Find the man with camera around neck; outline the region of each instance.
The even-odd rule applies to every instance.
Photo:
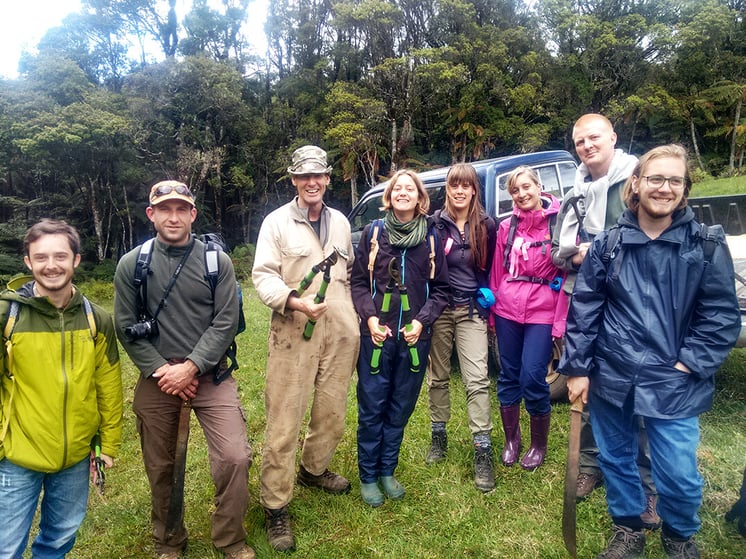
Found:
[[[252,454],[247,437],[244,413],[239,398],[235,379],[229,376],[217,384],[215,375],[225,363],[225,353],[234,338],[238,322],[238,305],[234,270],[229,256],[219,251],[219,275],[214,294],[205,272],[205,244],[192,236],[192,226],[197,214],[192,193],[185,184],[176,181],[162,181],[151,187],[146,214],[156,231],[147,277],[147,289],[141,290],[134,281],[140,246],[128,252],[118,264],[115,276],[115,323],[120,342],[141,373],[135,391],[133,403],[146,471],[150,484],[153,527],[157,558],[176,559],[187,544],[187,532],[183,522],[183,509],[176,529],[168,534],[166,528],[171,494],[180,411],[184,403],[189,400],[206,437],[215,493],[211,535],[213,544],[229,558],[248,559],[255,557],[254,551],[245,544],[246,533],[243,523],[249,500],[248,475]]]

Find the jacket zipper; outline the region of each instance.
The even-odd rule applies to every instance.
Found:
[[[67,419],[68,397],[68,385],[66,345],[65,340],[66,335],[64,310],[59,310],[60,325],[61,347],[61,371],[63,379],[62,425],[63,437],[63,465],[67,464],[68,446]],[[70,342],[71,355],[74,354],[73,340],[71,335]]]

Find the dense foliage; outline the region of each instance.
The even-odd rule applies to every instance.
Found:
[[[660,142],[684,142],[695,156],[701,174],[736,174],[742,169],[746,145],[746,2],[742,0],[545,0],[530,2],[515,0],[271,0],[265,27],[268,47],[264,58],[249,54],[243,22],[253,17],[251,0],[223,0],[219,10],[205,0],[194,0],[189,14],[176,14],[176,0],[83,0],[83,9],[46,34],[35,53],[22,57],[19,79],[0,81],[0,274],[7,272],[3,254],[18,254],[18,239],[28,224],[44,216],[65,217],[78,226],[86,239],[85,260],[99,262],[117,257],[149,234],[143,211],[147,186],[160,179],[177,178],[189,184],[198,197],[200,214],[197,230],[220,230],[233,246],[254,240],[262,217],[293,194],[285,172],[292,149],[309,142],[325,146],[335,164],[330,203],[346,212],[360,193],[400,166],[424,167],[550,148],[571,149],[571,124],[582,112],[601,111],[614,120],[621,146],[636,154]]]

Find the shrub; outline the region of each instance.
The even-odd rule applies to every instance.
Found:
[[[701,182],[712,179],[712,176],[707,172],[698,167],[695,167],[690,170],[690,176],[693,184]]]
[[[250,244],[236,246],[231,252],[230,255],[234,265],[237,280],[242,282],[250,279],[253,266],[255,251],[255,246]]]

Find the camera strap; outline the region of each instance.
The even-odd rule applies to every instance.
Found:
[[[167,298],[176,281],[193,249],[194,245],[194,241],[193,239],[190,245],[180,261],[171,278],[164,292],[160,302],[152,318],[156,322],[159,313],[165,306]]]

